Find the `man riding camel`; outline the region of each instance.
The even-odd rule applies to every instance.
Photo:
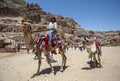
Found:
[[[47,28],[49,29],[49,43],[53,42],[52,41],[53,34],[56,30],[57,32],[57,25],[56,18],[55,17],[51,17],[50,21]]]
[[[47,28],[49,29],[49,46],[52,46],[52,42],[54,41],[52,41],[54,36],[55,36],[55,32],[57,32],[57,26],[58,28],[57,24],[56,19],[55,17],[51,17]],[[51,51],[50,54],[51,61],[55,62],[54,61],[56,60],[53,59],[53,55]],[[56,53],[56,52],[55,51],[55,53]]]

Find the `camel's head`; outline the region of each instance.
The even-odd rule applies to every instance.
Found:
[[[92,52],[91,51],[91,47],[89,46],[87,46],[85,47],[88,53]]]

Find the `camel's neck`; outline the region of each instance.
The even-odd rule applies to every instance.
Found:
[[[92,48],[96,48],[96,42],[92,42],[94,43],[90,45]]]
[[[86,47],[87,52],[92,53],[94,53],[96,50],[96,43],[94,42],[91,44],[85,44],[85,49]]]

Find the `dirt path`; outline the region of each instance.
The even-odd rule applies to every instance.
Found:
[[[61,56],[59,55],[54,55],[54,58],[58,61],[54,63],[51,64],[54,66],[55,72],[53,73],[50,72],[50,70],[49,66],[45,60],[46,60],[44,56],[41,56],[45,59],[42,59],[41,71],[41,75],[31,78],[37,70],[37,60],[33,60],[34,56],[33,54],[26,54],[26,51],[24,51],[9,57],[10,56],[5,56],[1,58],[0,59],[0,81],[119,81],[120,79],[120,62],[119,64],[120,56],[120,47],[102,47],[102,58],[101,56],[103,68],[101,68],[89,69],[89,65],[86,63],[91,59],[88,59],[88,55],[86,51],[81,52],[79,49],[73,50],[75,49],[71,49],[66,53],[67,59],[67,67],[64,72],[60,72],[59,70],[61,63]],[[1,56],[3,54],[1,53],[0,53]]]
[[[8,52],[0,53],[0,58],[2,58],[14,56],[21,55],[25,54],[26,50],[22,50],[19,52]]]

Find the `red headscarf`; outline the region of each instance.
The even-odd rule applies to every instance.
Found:
[[[51,17],[50,20],[50,22],[56,22],[56,18],[55,17]]]

